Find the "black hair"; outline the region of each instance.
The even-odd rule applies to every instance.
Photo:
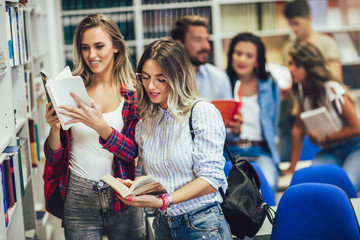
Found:
[[[306,17],[310,15],[310,9],[307,1],[305,0],[294,0],[296,1],[288,2],[286,4],[283,12],[287,19],[289,19],[297,17]]]
[[[235,36],[231,41],[230,46],[228,53],[228,62],[226,71],[230,79],[233,89],[235,84],[233,79],[237,76],[232,66],[232,57],[235,47],[238,42],[250,42],[254,44],[256,46],[257,50],[257,59],[258,67],[254,71],[258,78],[262,80],[267,80],[269,76],[269,74],[266,70],[266,64],[265,47],[262,41],[259,37],[254,35],[251,33],[246,32],[244,33],[240,33]]]

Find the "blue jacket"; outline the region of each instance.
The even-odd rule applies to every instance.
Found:
[[[258,79],[258,102],[260,109],[260,121],[262,129],[262,133],[263,137],[266,142],[273,160],[276,165],[278,165],[280,161],[280,156],[276,145],[277,133],[277,123],[280,104],[280,91],[277,83],[271,76],[266,80]],[[229,133],[226,140],[231,140],[231,138],[238,138]],[[233,80],[236,81],[236,79]]]
[[[260,108],[260,120],[262,128],[262,133],[265,140],[266,141],[274,162],[275,164],[279,164],[280,160],[280,156],[276,145],[277,131],[277,123],[279,111],[280,103],[280,91],[277,82],[273,79],[270,76],[266,81],[258,80],[258,101]]]

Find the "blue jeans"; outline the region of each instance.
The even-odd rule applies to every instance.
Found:
[[[231,240],[232,237],[229,226],[218,203],[213,203],[199,209],[191,211],[191,212],[176,216],[167,216],[162,214],[158,211],[156,212],[156,216],[154,220],[153,226],[155,233],[155,240],[168,240],[170,239],[175,240],[179,239],[193,240],[206,239]]]
[[[312,163],[313,165],[326,164],[335,164],[341,166],[345,171],[354,185],[357,191],[360,191],[360,136],[359,138],[355,138],[342,143],[332,147],[322,149],[315,157]]]
[[[279,173],[278,167],[277,166],[272,159],[270,153],[265,149],[261,147],[255,146],[246,148],[242,148],[235,146],[228,145],[229,149],[233,156],[239,154],[241,157],[246,159],[248,156],[248,160],[251,161],[255,162],[259,166],[263,173],[272,190],[274,194],[276,193],[277,185],[277,180]],[[230,161],[230,159],[225,149],[224,151],[224,156],[226,160],[226,161]]]
[[[76,240],[83,239],[99,240],[103,239],[104,232],[109,240],[120,239],[145,239],[145,218],[143,209],[135,208],[131,207],[127,210],[123,212],[112,212],[113,193],[112,189],[106,184],[102,182],[98,182],[78,177],[71,173],[68,182],[64,211],[64,227],[66,239],[72,239]]]

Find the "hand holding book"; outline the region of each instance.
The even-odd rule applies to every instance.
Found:
[[[131,185],[129,189],[128,185],[123,183],[119,180],[115,178],[110,174],[108,174],[104,176],[103,175],[102,180],[108,184],[124,198],[125,198],[131,195],[137,196],[144,195],[158,195],[162,194],[167,193],[166,189],[162,186],[160,182],[156,181],[153,177],[149,175],[140,177],[134,180]]]

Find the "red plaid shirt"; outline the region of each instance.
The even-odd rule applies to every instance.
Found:
[[[121,86],[121,93],[125,100],[122,112],[124,126],[121,133],[114,129],[110,137],[107,141],[103,141],[100,137],[99,141],[103,148],[114,154],[113,165],[112,164],[113,176],[124,179],[134,179],[135,165],[135,159],[138,153],[137,146],[134,139],[135,131],[135,127],[139,119],[139,115],[137,110],[135,93],[129,91],[125,88]],[[52,151],[49,146],[47,139],[44,146],[45,157],[47,161],[44,170],[43,178],[45,183],[45,199],[47,201],[52,197],[57,187],[59,188],[62,198],[65,199],[68,178],[69,174],[70,144],[70,130],[64,132],[61,128],[60,133],[62,147],[56,151]],[[128,207],[117,198],[114,190],[113,207],[113,211],[125,211]],[[58,184],[46,184],[57,179]]]

